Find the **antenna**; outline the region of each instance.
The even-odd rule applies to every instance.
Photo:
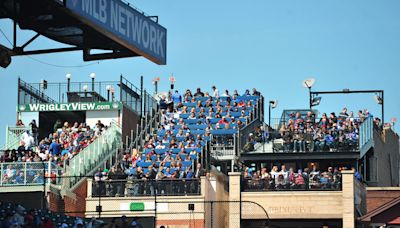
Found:
[[[311,88],[314,84],[316,80],[313,78],[308,78],[310,79],[303,80],[302,84],[303,86],[303,87],[307,88]]]

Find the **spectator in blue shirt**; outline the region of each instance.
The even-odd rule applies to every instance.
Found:
[[[16,178],[16,183],[19,184],[24,184],[24,173],[22,172],[20,172],[18,176]]]
[[[175,92],[172,96],[172,100],[174,104],[175,105],[176,105],[182,102],[182,97],[179,93],[178,90],[175,90]]]
[[[49,151],[53,156],[56,155],[60,154],[61,147],[60,146],[56,141],[54,138],[51,144],[50,143]]]

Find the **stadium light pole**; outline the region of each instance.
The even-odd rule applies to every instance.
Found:
[[[271,127],[271,109],[273,109],[277,107],[277,100],[272,100],[274,101],[269,101],[269,115],[268,113],[269,118],[268,122],[268,126]]]
[[[175,76],[174,78],[173,74],[169,77],[171,92],[174,88],[174,84],[176,81]]]
[[[70,92],[70,81],[72,76],[69,72],[67,75],[66,73],[67,83],[67,92]]]
[[[311,89],[315,82],[315,79],[313,78],[308,78],[310,79],[303,80],[302,85],[304,86],[302,87],[308,88],[309,92],[309,107],[311,111],[313,104],[312,92]]]
[[[94,92],[94,83],[96,75],[95,73],[91,73],[90,76],[90,77],[92,81],[92,92]]]
[[[107,85],[106,87],[107,93],[107,101],[110,101],[110,95],[111,85]]]
[[[155,77],[152,81],[153,84],[155,88],[155,92],[153,93],[157,94],[158,92],[158,82],[160,81],[160,77]]]

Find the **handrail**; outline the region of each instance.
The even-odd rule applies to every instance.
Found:
[[[140,130],[139,134],[136,136],[135,140],[132,141],[129,147],[130,151],[134,148],[138,149],[140,143],[140,146],[143,146],[143,139],[146,135],[152,126],[155,127],[158,121],[157,121],[159,117],[159,113],[157,112],[148,122],[143,130]]]
[[[24,81],[20,79],[19,82],[19,86],[25,88],[36,95],[40,98],[44,100],[45,102],[50,103],[56,103],[56,101],[51,98],[44,93],[39,90],[35,88],[31,85]]]
[[[0,163],[0,186],[4,187],[23,186],[34,186],[43,185],[46,177],[47,181],[47,184],[60,184],[60,178],[57,178],[62,174],[62,170],[49,160],[45,162],[8,162]]]
[[[6,141],[4,147],[3,145],[3,150],[11,149],[15,149],[18,147],[21,140],[21,137],[24,132],[28,130],[30,131],[32,130],[30,126],[29,127],[23,126],[7,126],[6,129]]]
[[[116,154],[118,147],[122,141],[122,132],[120,126],[116,123],[112,121],[111,127],[109,128],[101,135],[78,154],[67,162],[69,163],[65,165],[65,173],[69,176],[77,176],[72,180],[71,180],[68,187],[72,187],[81,180],[81,176],[83,176],[91,172],[98,164],[100,162],[111,155]]]

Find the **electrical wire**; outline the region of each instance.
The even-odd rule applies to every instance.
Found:
[[[49,63],[35,58],[29,55],[25,55],[24,57],[27,57],[34,61],[35,61],[42,64],[54,67],[63,68],[80,68],[90,66],[95,64],[99,64],[100,63],[99,61],[86,64],[80,65],[61,65]],[[7,36],[1,28],[0,31],[9,43],[11,45],[13,45],[9,38]]]
[[[9,43],[10,45],[14,45],[12,43],[2,29],[0,29],[0,31]]]

